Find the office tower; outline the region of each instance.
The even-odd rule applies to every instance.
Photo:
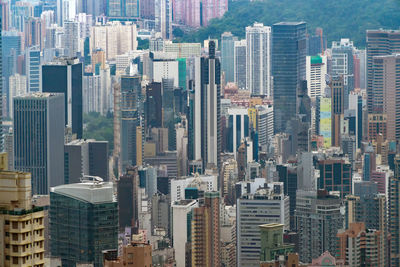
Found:
[[[0,25],[1,23],[1,30],[3,31],[7,31],[9,30],[10,22],[10,15],[9,2],[7,1],[1,1],[0,4],[1,20]]]
[[[75,57],[76,57],[78,52],[84,52],[79,50],[79,43],[81,36],[79,32],[79,28],[80,26],[78,22],[72,21],[65,21],[63,24],[63,34],[61,37],[61,46],[64,50],[63,56],[70,57],[70,58]]]
[[[220,62],[215,56],[216,49],[215,42],[210,41],[209,46],[209,58],[201,58],[201,75],[205,78],[201,80],[201,94],[202,110],[201,114],[202,132],[202,158],[204,163],[203,166],[212,166],[216,167],[220,165],[221,142],[220,138],[221,126],[220,119],[221,115],[220,106],[221,97]]]
[[[345,93],[344,88],[343,77],[338,77],[340,78],[335,78],[331,81],[332,103],[332,146],[336,147],[340,147],[341,139],[341,124],[344,118],[345,104]]]
[[[98,141],[91,139],[76,139],[64,145],[64,183],[66,184],[79,183],[84,176],[96,176],[101,178],[105,181],[109,181],[108,158],[108,141]]]
[[[172,203],[172,215],[171,213],[172,220],[172,233],[173,247],[175,250],[175,259],[177,267],[182,267],[189,266],[186,261],[186,254],[190,253],[191,231],[191,223],[193,216],[193,209],[198,207],[198,200],[181,200]]]
[[[384,140],[388,140],[387,137],[387,131],[388,127],[387,122],[387,116],[388,115],[380,113],[382,114],[371,113],[373,114],[368,114],[367,129],[367,135],[368,141],[372,142],[377,140],[380,135]]]
[[[252,26],[246,27],[246,39],[247,43],[246,60],[246,79],[247,83],[246,88],[250,91],[252,95],[259,95],[271,97],[272,80],[271,79],[271,47],[272,43],[271,38],[271,27],[265,26],[261,23],[256,23]]]
[[[77,9],[76,7],[77,1],[73,0],[57,0],[57,22],[58,26],[62,27],[65,20],[66,21],[73,21],[75,17]]]
[[[44,233],[45,229],[44,222],[44,213],[43,208],[34,207],[32,204],[31,191],[31,173],[6,171],[3,167],[0,173],[0,207],[2,210],[0,217],[1,225],[0,230],[2,234],[2,242],[0,249],[2,255],[0,262],[0,266],[45,266],[44,257],[45,248],[44,245]],[[3,153],[1,160],[6,160]]]
[[[354,124],[355,128],[351,130],[355,133],[353,133],[356,139],[356,148],[360,148],[361,147],[361,143],[363,136],[363,100],[361,95],[359,94],[354,94],[354,93],[349,95],[349,110],[353,110],[355,119]]]
[[[152,196],[151,201],[151,225],[152,229],[160,228],[164,229],[167,233],[167,236],[170,237],[170,213],[171,205],[168,194],[167,196],[161,193],[157,193]]]
[[[157,52],[150,53],[151,64],[150,68],[151,68],[150,76],[153,81],[161,83],[163,79],[169,79],[173,80],[173,86],[178,88],[179,84],[179,63],[176,59],[176,55],[171,53]]]
[[[236,40],[237,42],[237,37],[233,35],[229,32],[226,32],[221,35],[221,69],[225,74],[225,79],[226,83],[230,82],[234,82],[234,47]]]
[[[328,251],[333,254],[336,253],[336,237],[337,231],[343,227],[343,217],[340,211],[341,207],[341,199],[332,195],[328,195],[326,191],[303,191],[299,190],[297,193],[296,206],[296,210],[295,214],[296,218],[297,230],[299,238],[299,250],[300,260],[303,262],[311,262],[311,260],[316,258],[324,252]]]
[[[394,162],[394,176],[390,178],[389,191],[389,232],[391,236],[390,247],[390,262],[391,266],[396,266],[400,265],[400,223],[397,219],[400,215],[400,197],[399,193],[400,187],[400,156],[396,155]]]
[[[134,17],[138,18],[139,16],[139,0],[107,0],[106,6],[107,16],[110,17],[119,18]]]
[[[118,245],[118,207],[113,190],[113,184],[99,180],[95,178],[92,180],[85,180],[80,183],[57,186],[52,188],[50,194],[50,234],[51,238],[50,251],[52,256],[61,258],[62,266],[75,266],[78,264],[93,264],[93,266],[103,266],[103,262],[102,251],[110,249],[116,249]]]
[[[301,81],[306,79],[306,55],[307,51],[306,36],[306,23],[302,22],[282,22],[272,25],[272,38],[273,42],[272,47],[272,67],[273,65],[272,75],[274,78],[273,92],[274,106],[274,126],[275,133],[286,132],[286,123],[295,118],[297,111],[297,96],[298,92],[301,87]]]
[[[16,170],[24,171],[32,173],[32,194],[36,194],[45,195],[49,193],[49,188],[64,183],[64,169],[63,165],[64,151],[64,116],[63,112],[64,102],[63,94],[37,93],[21,96],[14,98],[14,116],[13,120],[14,130],[14,166]]]
[[[13,75],[9,77],[9,87],[8,108],[8,116],[13,119],[13,97],[23,95],[27,93],[27,77],[16,73],[16,74]]]
[[[65,121],[65,125],[72,128],[72,133],[76,135],[78,139],[82,138],[83,132],[83,107],[82,88],[83,84],[82,80],[83,74],[83,67],[77,58],[60,58],[50,63],[47,63],[42,66],[42,92],[47,93],[64,93]]]
[[[177,58],[186,58],[197,57],[201,56],[201,43],[174,43],[171,41],[164,41],[163,45],[163,49],[162,51],[166,53],[176,53]]]
[[[40,55],[40,51],[39,47],[31,47],[26,50],[26,74],[28,81],[28,88],[29,92],[39,92],[40,90],[40,68],[41,64]]]
[[[155,27],[156,31],[160,32],[162,37],[164,40],[168,39],[172,39],[172,0],[155,0]]]
[[[154,82],[149,84],[146,87],[146,125],[147,127],[151,127],[158,128],[162,126],[162,98],[161,83],[158,83]]]
[[[144,242],[132,241],[130,244],[122,246],[122,253],[118,256],[118,249],[112,250],[107,250],[103,252],[104,258],[104,267],[121,267],[128,266],[133,267],[152,266],[152,245]]]
[[[310,35],[308,38],[308,56],[316,56],[320,54],[323,54],[326,49],[327,43],[326,37],[324,36],[323,35],[323,29],[321,28],[316,28],[315,33],[314,35]]]
[[[382,56],[389,55],[400,52],[400,31],[392,30],[367,30],[367,36],[366,40],[367,44],[367,99],[368,114],[375,113],[373,102],[375,98],[375,92],[373,82],[374,77],[373,72],[373,58],[376,56]]]
[[[365,148],[364,156],[363,173],[363,181],[369,181],[371,180],[371,176],[373,171],[376,171],[376,155],[374,149],[374,148],[370,145]]]
[[[389,55],[385,56],[374,56],[372,60],[371,78],[373,98],[371,99],[371,103],[374,114],[385,114],[387,119],[387,140],[393,141],[400,139],[400,114],[398,110],[400,109],[400,100],[396,97],[400,92],[400,55]]]
[[[236,223],[237,227],[236,231],[237,245],[237,262],[238,266],[247,266],[251,267],[260,266],[260,258],[261,238],[259,225],[273,223],[283,224],[285,230],[289,230],[289,197],[284,195],[282,183],[270,183],[267,188],[260,188],[253,194],[246,194],[237,199],[237,207],[236,209],[237,219]],[[270,207],[276,207],[273,209]]]
[[[240,90],[241,89],[246,89],[247,83],[247,75],[245,69],[246,71],[247,64],[246,66],[247,54],[247,42],[246,40],[243,40],[239,41],[235,41],[234,44],[234,81]]]
[[[220,243],[220,198],[218,190],[211,192],[205,192],[204,199],[204,205],[193,209],[193,215],[191,225],[192,257],[192,266],[221,266]]]
[[[371,229],[366,229],[365,223],[359,222],[350,224],[349,228],[345,230],[339,230],[337,235],[338,239],[338,246],[336,258],[342,260],[350,266],[377,266],[381,267],[385,266],[385,256],[384,244],[380,238],[381,234],[379,230]]]
[[[337,158],[334,157],[322,160],[319,160],[317,165],[320,171],[320,177],[318,183],[318,189],[324,189],[328,191],[339,191],[342,198],[346,195],[352,193],[352,167],[350,163],[346,158]]]
[[[348,96],[354,89],[354,59],[355,47],[353,46],[353,42],[348,39],[341,39],[341,42],[332,42],[331,67],[331,74],[333,79],[340,77],[344,78],[343,79],[344,93],[344,108],[347,109],[349,102]]]
[[[291,229],[294,229],[295,222],[294,221],[294,212],[296,208],[296,192],[298,188],[298,172],[297,168],[298,167],[293,164],[287,164],[283,165],[277,165],[276,167],[277,175],[278,173],[279,182],[282,182],[284,186],[284,191],[283,191],[285,195],[289,196],[290,203],[289,207],[290,215]]]
[[[141,127],[139,110],[139,102],[141,90],[140,77],[138,76],[121,76],[121,101],[120,105],[121,113],[121,162],[124,169],[129,166],[141,165],[142,159],[142,142]]]
[[[327,57],[325,56],[315,55],[317,56],[307,56],[306,67],[306,77],[308,89],[308,96],[314,99],[318,97],[325,96],[325,89],[327,86],[326,82],[327,70]]]
[[[259,225],[260,230],[261,242],[260,262],[271,261],[276,260],[280,256],[285,256],[289,253],[294,252],[294,244],[285,244],[283,236],[284,230],[285,225],[281,224],[274,223],[270,224]]]
[[[190,188],[195,188],[199,192],[218,191],[218,177],[215,175],[203,175],[195,174],[192,176],[184,177],[172,179],[170,183],[170,187],[171,203],[182,200],[191,198],[185,194],[187,193],[185,189]]]
[[[138,215],[138,195],[139,179],[138,172],[137,168],[129,168],[120,178],[117,182],[118,201],[119,229],[122,230],[126,227],[137,227]]]
[[[207,27],[210,20],[216,18],[220,18],[224,15],[227,10],[228,12],[228,0],[203,0],[202,3],[202,25],[203,27]]]
[[[252,108],[248,108],[248,112],[250,121],[250,126],[257,132],[258,136],[258,143],[262,151],[266,151],[269,138],[273,136],[274,132],[273,113],[273,107],[265,105],[258,105]]]
[[[248,112],[247,108],[229,108],[227,116],[228,118],[228,126],[227,133],[228,131],[227,144],[227,151],[235,153],[239,147],[243,139],[250,136],[250,128]]]
[[[129,22],[122,23],[118,21],[113,21],[103,25],[97,25],[92,27],[90,38],[90,51],[92,51],[100,49],[104,51],[106,55],[106,60],[115,59],[117,55],[121,55],[130,51],[136,50],[138,45],[137,40],[137,31],[136,24]]]

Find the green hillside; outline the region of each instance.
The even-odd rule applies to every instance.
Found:
[[[214,38],[219,38],[224,31],[229,31],[243,39],[245,32],[245,27],[256,22],[261,22],[267,25],[271,25],[277,22],[284,21],[297,21],[301,20],[306,21],[310,32],[317,27],[322,27],[329,42],[343,38],[351,38],[357,46],[365,47],[365,32],[367,29],[388,28],[397,29],[400,25],[400,0],[262,0],[255,2],[231,2],[229,10],[222,19],[216,19],[212,21],[208,27],[204,28],[185,34],[183,38],[178,38],[178,41],[192,42],[194,41],[199,42],[209,37]]]

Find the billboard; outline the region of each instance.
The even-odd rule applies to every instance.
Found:
[[[332,112],[331,102],[331,98],[328,98],[322,97],[320,101],[320,133],[324,138],[324,147],[326,148],[330,148],[332,143],[332,117],[331,110]]]

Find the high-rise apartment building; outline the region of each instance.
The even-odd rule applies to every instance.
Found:
[[[246,61],[247,59],[247,42],[244,38],[244,40],[234,42],[234,81],[240,90],[241,89],[246,89],[247,87]]]
[[[193,209],[193,216],[191,224],[192,262],[192,266],[196,267],[209,266],[221,266],[220,233],[220,196],[218,191],[214,191],[212,192],[205,192],[204,197],[204,205]]]
[[[160,32],[163,39],[172,39],[172,0],[155,0],[155,27],[156,31]]]
[[[228,0],[202,0],[202,26],[206,27],[211,19],[218,18],[222,17],[228,9]]]
[[[287,127],[286,124],[296,117],[297,109],[297,96],[301,86],[301,81],[306,80],[306,57],[307,51],[306,26],[306,22],[283,22],[272,25],[272,67],[273,65],[272,74],[274,83],[273,88],[274,110],[274,126],[275,133],[285,132]]]
[[[289,229],[289,197],[284,195],[283,188],[283,183],[270,183],[267,188],[261,188],[257,190],[255,194],[246,194],[237,199],[237,204],[236,213],[237,219],[236,224],[237,254],[237,262],[238,266],[244,266],[253,267],[260,266],[260,260],[261,238],[259,226],[263,224],[274,223],[283,224],[285,229]]]
[[[37,207],[33,207],[31,200],[31,173],[6,171],[3,167],[0,173],[0,208],[2,211],[0,215],[0,220],[1,224],[0,231],[2,242],[0,246],[0,266],[17,266],[26,267],[30,266],[45,267],[45,262],[44,256],[45,248],[44,243],[45,238],[44,233],[45,229],[44,222],[44,212],[42,208]],[[3,153],[1,156],[1,161],[6,160]]]
[[[311,262],[311,260],[319,257],[323,252],[328,251],[333,254],[336,253],[336,249],[337,241],[336,237],[337,231],[343,227],[343,217],[341,213],[341,200],[339,197],[328,195],[326,191],[309,191],[298,191],[296,197],[296,210],[295,214],[296,218],[297,230],[299,238],[299,250],[300,260],[303,262]]]
[[[247,43],[246,60],[246,76],[247,88],[251,93],[253,95],[259,95],[271,97],[272,80],[271,77],[271,52],[272,48],[271,31],[271,27],[265,26],[261,23],[256,23],[252,26],[246,27],[246,39]]]
[[[339,230],[337,235],[338,239],[336,258],[344,261],[349,266],[377,266],[381,267],[385,266],[385,258],[386,258],[383,239],[380,238],[381,232],[375,229],[367,229],[363,222],[359,222],[350,224],[349,228],[345,230]]]
[[[325,90],[327,86],[326,82],[327,68],[327,57],[322,55],[318,55],[314,56],[307,56],[306,67],[306,76],[308,91],[308,96],[314,99],[318,97],[322,97],[325,96]]]
[[[34,93],[14,98],[14,116],[13,120],[14,130],[14,168],[18,170],[32,173],[32,194],[47,195],[50,187],[59,185],[64,183],[64,166],[63,162],[64,156],[64,98],[62,94],[46,93]]]
[[[128,22],[122,23],[118,21],[108,22],[106,25],[99,25],[93,26],[90,38],[90,49],[91,53],[96,50],[100,49],[104,51],[107,60],[114,59],[118,56],[137,49],[137,29],[135,24]]]
[[[50,63],[48,63],[42,66],[42,92],[47,93],[63,93],[64,97],[65,121],[65,125],[72,128],[72,133],[76,135],[78,139],[82,138],[83,132],[83,99],[82,95],[83,81],[82,83],[83,75],[83,66],[77,58],[60,58]]]
[[[367,101],[368,113],[375,113],[373,102],[375,98],[374,88],[373,81],[373,64],[374,66],[373,60],[374,56],[380,56],[389,55],[400,52],[400,30],[382,30],[367,30],[367,36],[366,40],[367,44]]]
[[[95,178],[94,180],[84,180],[80,183],[64,185],[51,188],[50,197],[50,251],[52,256],[61,258],[62,266],[75,266],[78,264],[93,264],[93,266],[103,266],[103,260],[102,251],[112,249],[117,249],[118,243],[118,206],[114,194],[112,183],[104,182]]]
[[[230,82],[234,82],[234,48],[235,42],[239,39],[233,35],[229,32],[226,32],[221,35],[221,69],[225,74],[225,81],[226,83]]]
[[[398,219],[400,216],[400,197],[399,193],[400,187],[400,157],[398,154],[394,160],[394,176],[390,178],[389,185],[389,232],[391,236],[390,247],[390,262],[391,266],[396,266],[400,265],[400,222]]]
[[[387,140],[393,141],[400,140],[400,99],[397,97],[400,93],[400,55],[392,54],[394,55],[378,56],[374,56],[372,60],[372,69],[370,73],[373,91],[373,97],[371,101],[373,112],[377,114],[385,114],[387,119]]]

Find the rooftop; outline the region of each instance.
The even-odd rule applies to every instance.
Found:
[[[305,22],[303,21],[299,21],[301,22],[283,22],[275,23],[274,25],[291,26],[295,26],[305,24]]]
[[[52,187],[50,191],[54,193],[76,199],[80,201],[96,204],[116,202],[114,195],[113,188],[113,182],[91,181],[84,181],[80,183],[61,185],[56,187]]]
[[[42,98],[48,98],[58,96],[63,96],[63,94],[61,93],[48,93],[38,92],[34,92],[32,93],[28,93],[23,95],[17,96],[14,98],[25,99]]]

